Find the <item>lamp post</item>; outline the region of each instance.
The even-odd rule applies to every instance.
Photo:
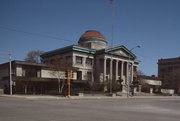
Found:
[[[130,90],[130,83],[132,80],[131,79],[131,75],[132,75],[130,71],[131,67],[130,69],[130,54],[128,56],[128,78],[127,76],[128,80],[127,78],[128,82],[128,86],[127,93],[127,98],[129,98]],[[130,52],[134,49],[136,48],[140,48],[142,46],[138,45],[136,46],[131,49],[130,48]]]
[[[6,56],[9,56],[7,57],[1,57],[0,55],[0,59],[1,58],[5,59],[9,61],[9,85],[10,95],[12,95],[12,66],[11,62],[12,58],[11,60],[11,54],[9,53],[7,54],[6,52]]]

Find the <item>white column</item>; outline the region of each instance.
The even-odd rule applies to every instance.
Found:
[[[129,66],[128,68],[129,64],[127,61],[126,70],[126,84],[128,84],[129,78]]]
[[[121,79],[123,80],[122,85],[122,92],[125,93],[126,93],[126,91],[127,87],[125,86],[126,80],[126,78],[124,78],[124,61],[122,61],[121,64]]]
[[[72,66],[74,67],[76,63],[76,56],[74,54],[72,57]]]
[[[105,85],[104,86],[104,92],[107,92],[108,89],[107,86],[106,82],[107,84],[106,76],[106,72],[107,60],[108,59],[104,58],[104,66],[103,70],[104,68],[103,72],[104,76],[103,74],[104,78],[104,80],[103,80]]]
[[[106,82],[106,60],[108,59],[104,58],[104,82]]]
[[[110,81],[109,79],[110,83],[110,93],[112,93],[112,63],[113,61],[111,57],[110,62]]]
[[[121,79],[125,81],[123,78],[123,74],[124,70],[123,71],[124,67],[124,63],[125,62],[121,61]]]
[[[110,59],[110,80],[112,80],[112,59]]]
[[[133,81],[133,72],[134,66],[132,62],[131,69],[131,84]]]
[[[118,76],[118,65],[119,67],[118,62],[120,61],[116,60],[116,70],[115,79],[118,80],[119,79]]]
[[[86,59],[85,57],[84,57],[82,58],[83,64],[84,69],[86,65],[85,63]]]

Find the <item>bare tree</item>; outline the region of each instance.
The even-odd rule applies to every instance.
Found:
[[[58,90],[60,94],[62,93],[65,85],[66,79],[66,72],[68,69],[68,65],[64,59],[59,56],[59,57],[57,56],[53,58],[52,61],[52,65],[51,63],[52,67],[52,75],[58,79]]]
[[[34,50],[29,52],[28,52],[24,60],[28,62],[35,63],[41,63],[40,55],[44,52],[40,50]]]
[[[149,92],[151,86],[147,83],[146,83],[145,79],[140,79],[140,85],[142,86],[141,89],[142,87],[142,92]]]
[[[144,73],[140,70],[138,70],[137,73],[137,75],[144,75]]]

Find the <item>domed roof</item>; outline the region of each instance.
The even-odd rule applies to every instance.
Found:
[[[95,30],[89,30],[87,31],[82,35],[81,36],[78,42],[78,43],[86,41],[102,41],[108,43],[105,41],[105,37],[99,32]]]

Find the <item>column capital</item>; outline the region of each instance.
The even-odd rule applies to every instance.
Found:
[[[129,63],[132,67],[134,65],[133,62],[129,62]]]
[[[120,61],[116,59],[115,59],[116,63]]]

